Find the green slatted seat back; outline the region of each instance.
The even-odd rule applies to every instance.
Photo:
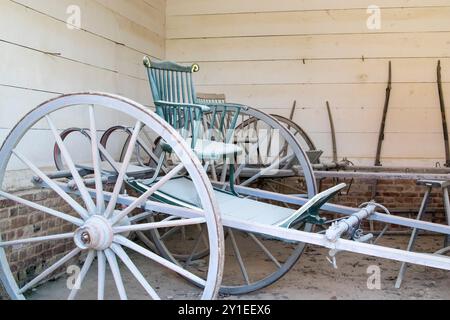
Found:
[[[161,101],[175,103],[174,105],[155,104],[157,113],[176,129],[182,129],[182,134],[185,139],[191,134],[193,139],[192,144],[194,148],[202,124],[205,131],[203,138],[210,139],[213,135],[217,140],[229,143],[231,141],[240,111],[240,107],[225,105],[225,95],[204,95],[197,97],[192,75],[200,70],[199,66],[196,63],[191,66],[183,66],[170,61],[159,62],[151,61],[148,57],[144,57],[144,62],[147,72],[154,101]],[[205,117],[201,108],[182,107],[182,103],[189,104],[196,104],[207,105],[210,109]],[[217,139],[217,132],[221,134],[222,139]]]
[[[192,147],[194,148],[199,132],[203,115],[202,109],[183,106],[183,104],[196,104],[196,96],[192,74],[199,71],[199,66],[195,64],[189,67],[180,65],[172,62],[159,62],[151,61],[148,57],[144,57],[144,64],[146,68],[149,80],[151,90],[156,107],[156,113],[160,116],[176,129],[179,130],[184,138],[192,137]],[[168,102],[173,105],[163,104],[158,104],[157,101]]]
[[[199,66],[195,64],[191,66],[183,66],[170,61],[159,62],[151,61],[148,57],[144,57],[144,64],[147,70],[154,101],[164,101],[178,103],[187,103],[192,104],[196,103],[196,95],[192,77],[192,74],[199,71]]]

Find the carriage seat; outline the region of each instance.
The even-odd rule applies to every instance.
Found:
[[[224,157],[232,157],[236,155],[240,155],[243,151],[242,148],[237,145],[210,140],[201,139],[197,139],[193,150],[198,157],[203,160],[212,160],[216,161],[220,160]],[[163,142],[162,145],[163,150],[167,152],[172,152],[172,148],[167,144]],[[188,145],[192,145],[192,138],[188,138],[186,141]]]
[[[222,215],[224,218],[229,217],[229,218],[243,220],[260,224],[271,225],[289,229],[293,224],[301,219],[307,214],[318,214],[319,209],[347,185],[341,184],[316,195],[298,210],[278,206],[263,202],[257,201],[252,199],[242,198],[232,194],[218,189],[214,189],[214,193]],[[188,207],[198,207],[201,205],[194,184],[190,179],[183,177],[178,177],[167,182],[155,195],[161,200],[165,202]],[[139,189],[145,192],[150,186],[143,181],[136,181],[132,183]]]

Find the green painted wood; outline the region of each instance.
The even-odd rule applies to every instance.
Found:
[[[340,184],[315,196],[311,199],[303,206],[299,210],[295,210],[255,200],[242,198],[233,193],[214,188],[214,194],[218,201],[222,215],[227,217],[261,224],[277,226],[283,228],[289,228],[294,224],[304,217],[308,217],[318,215],[319,210],[342,190],[347,186],[344,184]],[[178,205],[192,206],[199,207],[201,206],[195,187],[190,179],[183,177],[178,177],[166,183],[159,191],[162,197],[166,195],[181,202]],[[153,181],[149,184],[144,181],[137,184],[145,191],[156,181]]]
[[[148,57],[144,57],[144,65],[148,68],[163,70],[182,72],[192,73],[193,72],[198,72],[200,67],[196,64],[194,64],[190,66],[185,66],[169,61],[163,61],[159,62],[153,61],[149,58]]]
[[[213,115],[210,119],[208,126],[204,128],[208,130],[208,139],[210,139],[209,133],[213,131],[220,132],[222,136],[216,141],[224,143],[230,143],[239,115],[240,107],[232,105],[220,104],[220,100],[211,101],[211,107],[204,106],[197,98],[192,74],[200,70],[199,65],[184,66],[168,61],[156,62],[145,56],[144,61],[157,113],[182,134],[183,138],[187,139],[192,138],[191,146],[194,150],[201,132],[205,113],[211,110]],[[222,107],[218,113],[217,106]]]

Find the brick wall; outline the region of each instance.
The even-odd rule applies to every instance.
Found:
[[[354,207],[359,206],[361,203],[372,200],[372,199],[388,208],[393,214],[403,214],[407,216],[415,217],[419,209],[426,191],[427,187],[417,185],[415,180],[377,180],[379,181],[359,179],[353,181],[348,195],[344,194],[337,197],[336,202],[343,205]],[[434,188],[431,193],[428,205],[428,210],[431,214],[430,219],[440,223],[444,213],[442,193],[440,189]],[[322,182],[322,190],[327,187],[331,187],[334,183],[333,179],[327,179]]]
[[[373,200],[387,207],[391,213],[411,218],[415,218],[419,209],[427,187],[417,185],[415,180],[379,180],[377,181],[369,179],[339,179],[328,178],[318,181],[318,187],[322,191],[344,181],[351,188],[346,190],[331,201],[337,204],[353,207],[357,207],[365,202]],[[438,223],[445,223],[444,209],[443,205],[442,192],[437,188],[432,191],[428,206],[427,214],[425,216],[426,220]],[[297,178],[284,179],[284,184],[291,186],[300,186],[304,185],[304,180]],[[275,191],[285,193],[296,193],[289,187],[279,186],[271,191]]]
[[[19,205],[12,201],[4,199],[0,201],[0,232],[2,236],[2,241],[8,241],[32,237],[36,237],[54,234],[66,233],[74,231],[74,226],[62,220],[23,205]],[[72,239],[43,242],[27,245],[21,245],[9,247],[6,250],[7,257],[11,267],[11,271],[18,281],[21,286],[33,279],[38,274],[74,248]],[[30,190],[18,193],[17,195],[25,199],[62,212],[75,215],[71,208],[56,194],[49,190],[42,190]],[[68,265],[76,263],[76,261],[70,261],[54,273],[53,277],[65,272]],[[4,289],[1,287],[0,295]]]

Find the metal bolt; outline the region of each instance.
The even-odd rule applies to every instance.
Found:
[[[33,179],[33,183],[38,183],[38,184],[43,182],[43,181],[40,177],[36,176],[33,176],[32,181]]]
[[[88,232],[83,232],[81,235],[81,239],[84,244],[89,244],[91,239],[90,240],[90,236]]]

